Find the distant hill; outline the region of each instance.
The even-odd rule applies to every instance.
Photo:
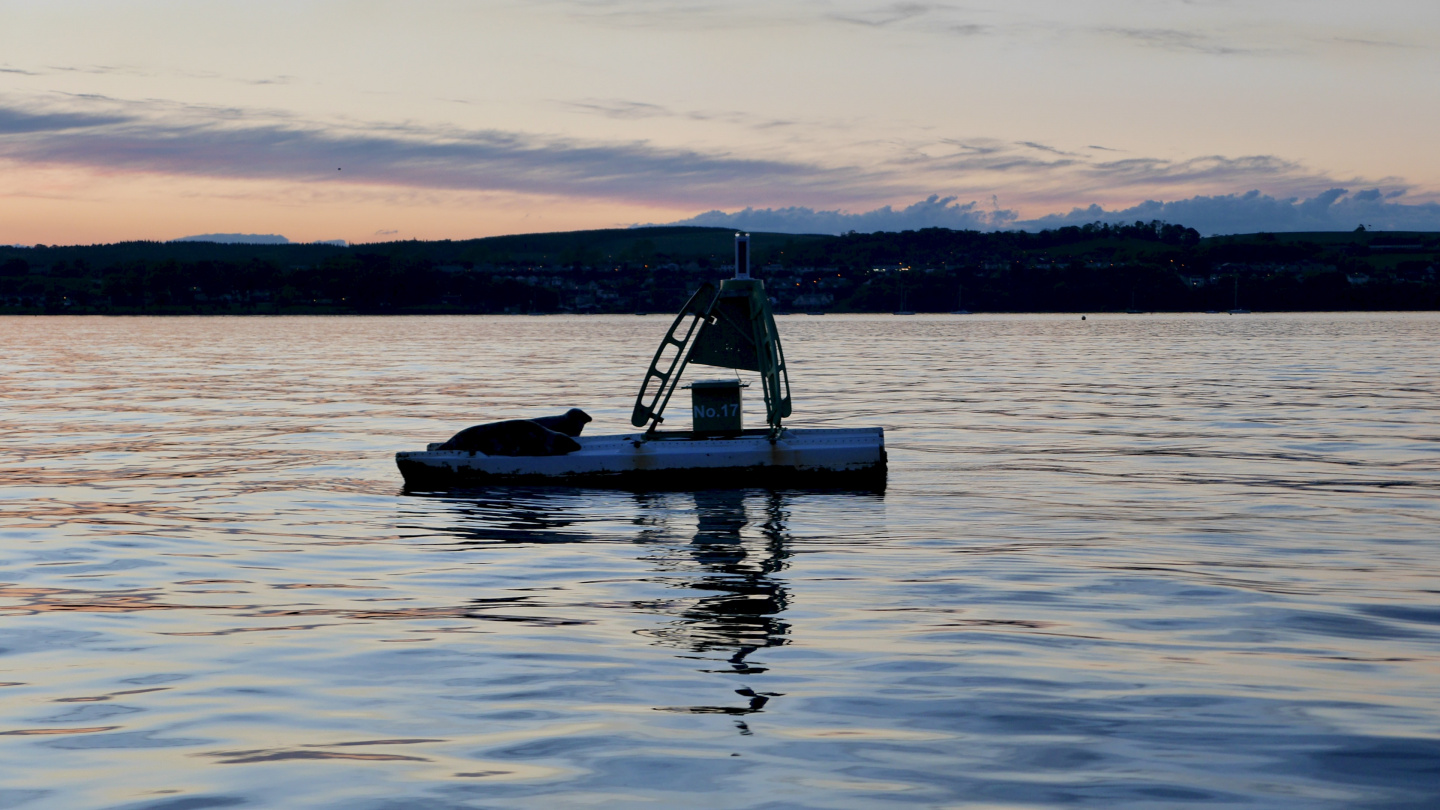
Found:
[[[31,249],[0,246],[0,263],[13,257],[39,266],[78,260],[100,265],[130,261],[230,261],[271,260],[286,264],[310,264],[332,254],[335,248],[405,260],[426,260],[438,263],[572,265],[635,261],[645,263],[656,257],[683,262],[703,260],[724,263],[733,261],[733,229],[701,227],[650,227],[495,236],[468,240],[402,241],[346,245],[342,242],[295,243],[280,235],[211,234],[193,236],[167,242],[142,241],[82,246],[37,246]],[[752,248],[756,255],[782,249],[786,246],[833,239],[831,235],[752,234]]]
[[[1225,310],[1237,304],[1257,310],[1440,309],[1440,233],[1387,232],[1250,234],[1203,238],[1185,226],[1154,222],[1120,226],[1097,224],[1031,233],[924,230],[840,235],[752,234],[753,267],[782,311],[948,311],[962,306],[973,311]],[[733,260],[733,229],[664,226],[502,236],[469,240],[403,241],[346,246],[281,242],[215,242],[202,239],[244,235],[212,234],[180,241],[23,248],[0,246],[0,313],[132,313],[165,314],[595,312],[674,312],[700,283],[725,277]]]
[[[178,242],[208,242],[222,244],[291,244],[290,240],[280,235],[243,234],[237,233],[214,233],[182,237],[171,241]]]
[[[618,262],[652,263],[657,260],[684,262],[704,260],[723,263],[732,262],[734,229],[706,227],[656,227],[542,233],[500,236],[458,241],[409,241],[353,245],[353,250],[445,262],[560,265],[590,265]],[[833,236],[753,233],[752,249],[756,255],[781,249],[785,246],[829,240]]]

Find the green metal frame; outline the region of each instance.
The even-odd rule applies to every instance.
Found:
[[[707,282],[690,298],[675,319],[656,352],[640,388],[632,415],[632,425],[653,432],[663,420],[663,412],[689,363],[758,371],[761,378],[768,423],[774,435],[779,433],[782,419],[791,416],[792,406],[787,368],[777,329],[762,282],[755,279],[731,279],[723,282],[718,292]],[[677,350],[664,372],[659,369],[667,348],[673,346]],[[660,383],[646,403],[652,381]],[[677,338],[683,327],[684,337]]]
[[[684,367],[688,362],[690,344],[698,326],[710,319],[709,313],[715,298],[715,287],[707,282],[689,299],[675,319],[656,352],[640,388],[632,414],[632,425],[636,427],[647,427],[647,432],[653,432],[663,419],[662,413],[675,389]],[[678,349],[667,370],[661,373],[658,366],[668,345]],[[646,392],[653,380],[659,380],[660,384],[649,404],[645,404]],[[687,317],[691,318],[683,338],[677,340],[675,336]]]

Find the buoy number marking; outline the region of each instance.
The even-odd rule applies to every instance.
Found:
[[[693,416],[696,418],[722,418],[736,415],[740,409],[740,405],[731,403],[718,407],[697,405],[693,407]]]

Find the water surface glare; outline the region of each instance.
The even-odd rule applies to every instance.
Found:
[[[0,318],[0,807],[185,810],[239,806],[299,808],[697,807],[714,808],[1040,807],[1431,808],[1440,800],[1440,314],[781,317],[800,426],[885,426],[891,473],[885,493],[730,491],[639,493],[555,488],[496,488],[442,496],[403,494],[392,456],[477,422],[586,408],[596,419],[586,433],[624,432],[638,380],[669,320],[664,317]],[[764,421],[752,386],[746,419]]]

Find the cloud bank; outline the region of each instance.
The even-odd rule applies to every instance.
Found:
[[[178,242],[209,242],[225,244],[266,244],[281,245],[292,244],[291,240],[281,235],[267,234],[213,233],[181,237],[171,241]]]
[[[894,231],[938,227],[960,230],[987,230],[1005,227],[1016,219],[1015,212],[1007,210],[980,210],[976,202],[956,203],[956,197],[933,196],[898,210],[887,205],[867,212],[849,213],[838,210],[819,210],[803,207],[771,208],[749,208],[731,213],[714,209],[691,218],[667,224],[678,225],[730,227],[745,230],[788,233],[828,233]]]
[[[1406,204],[1396,201],[1404,192],[1383,193],[1377,188],[1352,193],[1345,188],[1333,188],[1309,198],[1277,198],[1254,190],[1241,194],[1202,196],[1167,202],[1151,200],[1129,208],[1110,210],[1094,205],[1019,223],[1018,227],[1033,230],[1094,222],[1124,222],[1160,220],[1187,225],[1206,235],[1235,233],[1354,230],[1360,224],[1371,230],[1401,230],[1440,231],[1440,204],[1432,202]]]
[[[209,242],[225,244],[250,244],[273,245],[307,244],[346,247],[349,243],[345,239],[323,240],[318,240],[306,243],[296,243],[281,235],[270,234],[213,233],[182,237],[170,241],[174,242]]]
[[[1278,198],[1253,190],[1242,194],[1199,196],[1170,202],[1148,201],[1132,207],[1110,210],[1097,205],[1026,220],[992,202],[991,210],[981,210],[976,202],[956,203],[956,197],[931,197],[899,210],[888,206],[857,213],[799,207],[746,209],[729,213],[715,210],[669,224],[731,227],[744,230],[790,233],[829,233],[895,231],[940,227],[962,230],[993,230],[1014,229],[1034,231],[1095,222],[1118,223],[1159,220],[1191,226],[1205,235],[1238,233],[1352,230],[1362,224],[1369,230],[1403,230],[1440,231],[1440,204],[1431,202],[1408,204],[1395,201],[1403,192],[1382,193],[1378,188],[1352,193],[1346,189],[1334,188],[1310,198]]]
[[[498,130],[467,130],[401,125],[326,124],[259,115],[252,111],[89,99],[80,100],[86,112],[34,110],[0,101],[0,158],[29,164],[79,166],[106,171],[475,191],[507,191],[688,206],[743,203],[761,183],[809,199],[850,200],[872,197],[877,185],[897,190],[894,179],[845,167],[826,167],[802,161],[756,159],[654,146],[645,142],[596,142]]]

